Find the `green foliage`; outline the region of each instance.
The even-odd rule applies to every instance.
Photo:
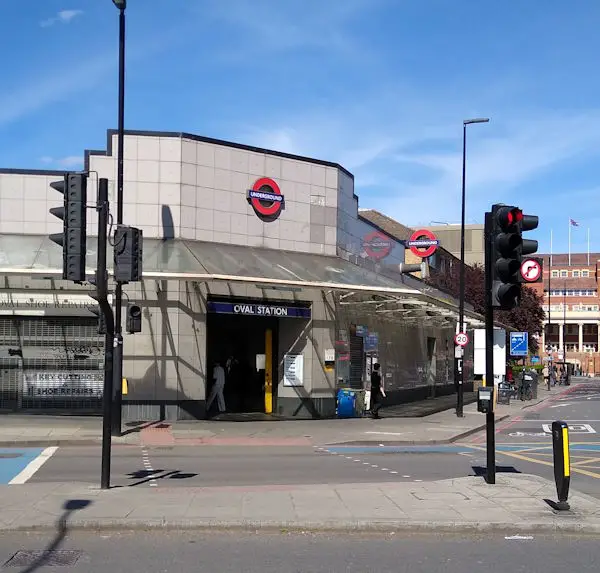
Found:
[[[541,335],[545,317],[545,312],[543,308],[543,298],[536,293],[532,288],[523,285],[522,292],[522,298],[520,306],[510,311],[496,311],[495,316],[498,321],[516,330],[529,333],[529,349],[532,354],[538,353],[538,342],[533,335]],[[485,314],[484,266],[479,265],[465,267],[465,300],[472,305],[475,312]],[[441,289],[458,298],[459,294],[459,266],[455,266],[449,272],[432,275],[428,280],[434,286]]]

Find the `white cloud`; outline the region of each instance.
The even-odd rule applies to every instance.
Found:
[[[361,207],[372,207],[383,210],[406,224],[426,224],[432,220],[456,222],[460,216],[460,192],[462,161],[462,125],[460,119],[450,125],[450,116],[462,118],[463,114],[454,110],[454,105],[441,106],[424,99],[405,100],[384,94],[361,100],[362,111],[344,106],[295,118],[275,119],[262,123],[266,128],[244,131],[238,139],[257,145],[340,163],[355,174],[355,184]],[[510,119],[499,114],[489,124],[468,128],[467,194],[467,221],[482,222],[483,213],[493,201],[505,201],[512,191],[524,185],[540,181],[570,160],[590,158],[600,147],[600,110],[586,110],[575,113],[547,112],[536,115],[512,112]],[[538,207],[539,195],[532,193],[524,198],[524,208]],[[553,206],[569,201],[556,196],[551,202]]]
[[[60,158],[54,158],[50,156],[44,156],[39,160],[43,163],[47,165],[54,165],[60,167],[68,168],[82,166],[84,161],[82,156],[68,156]]]
[[[81,65],[68,69],[63,68],[59,73],[53,70],[45,75],[31,74],[31,81],[20,86],[12,92],[4,91],[0,97],[0,126],[16,121],[27,115],[36,112],[50,104],[68,99],[74,94],[90,89],[116,66],[116,56],[110,53],[84,61]]]
[[[71,22],[74,18],[83,14],[83,10],[61,10],[53,17],[40,22],[40,27],[50,27],[57,23],[62,23],[67,24]]]
[[[366,11],[374,11],[387,0],[352,0],[334,1],[306,0],[299,4],[270,0],[259,2],[252,0],[217,0],[207,5],[202,3],[202,15],[204,19],[210,17],[228,26],[232,26],[239,31],[230,35],[227,45],[219,47],[219,57],[227,57],[231,59],[245,59],[255,56],[256,52],[267,52],[271,58],[274,53],[295,50],[324,49],[356,58],[362,58],[368,54],[364,47],[358,50],[353,38],[345,30],[346,25],[357,18]],[[237,40],[243,42],[244,50],[240,51]]]

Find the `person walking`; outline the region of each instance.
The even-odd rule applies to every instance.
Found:
[[[379,411],[382,405],[382,400],[385,396],[385,390],[384,392],[383,382],[380,370],[380,364],[376,363],[373,367],[373,371],[371,374],[371,406],[370,411],[372,419],[380,419]]]
[[[219,362],[216,362],[213,371],[213,383],[209,397],[206,406],[206,410],[208,413],[216,397],[217,400],[217,406],[220,414],[226,411],[226,407],[224,395],[225,381],[225,370]]]

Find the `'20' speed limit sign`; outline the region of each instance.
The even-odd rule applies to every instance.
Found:
[[[465,333],[457,333],[454,338],[455,344],[459,346],[463,347],[467,345],[469,341],[469,336]]]

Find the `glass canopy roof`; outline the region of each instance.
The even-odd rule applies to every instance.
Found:
[[[336,257],[274,250],[262,248],[176,239],[143,239],[143,275],[149,278],[179,278],[183,280],[242,280],[246,282],[285,284],[301,284],[337,288],[355,287],[361,290],[370,290],[418,294],[417,290],[402,284],[401,280],[396,281]],[[0,274],[12,274],[46,276],[60,276],[62,267],[62,250],[45,236],[0,234]],[[96,266],[97,248],[97,237],[88,237],[87,268],[92,275]],[[108,267],[112,268],[112,256],[108,255]]]
[[[355,294],[364,293],[384,294],[394,297],[401,297],[404,303],[419,300],[437,308],[440,312],[454,316],[458,305],[456,299],[432,287],[410,275],[397,273],[397,280],[390,276],[388,268],[385,275],[366,269],[337,257],[253,247],[178,239],[143,239],[143,278],[200,281],[216,281],[245,282],[258,285],[284,286],[340,290]],[[46,236],[0,234],[0,275],[37,276],[47,278],[57,278],[62,276],[62,250]],[[88,237],[87,272],[90,277],[95,273],[97,253],[97,237]],[[108,267],[112,270],[112,248],[109,248]],[[467,315],[475,315],[470,309],[466,309]]]

